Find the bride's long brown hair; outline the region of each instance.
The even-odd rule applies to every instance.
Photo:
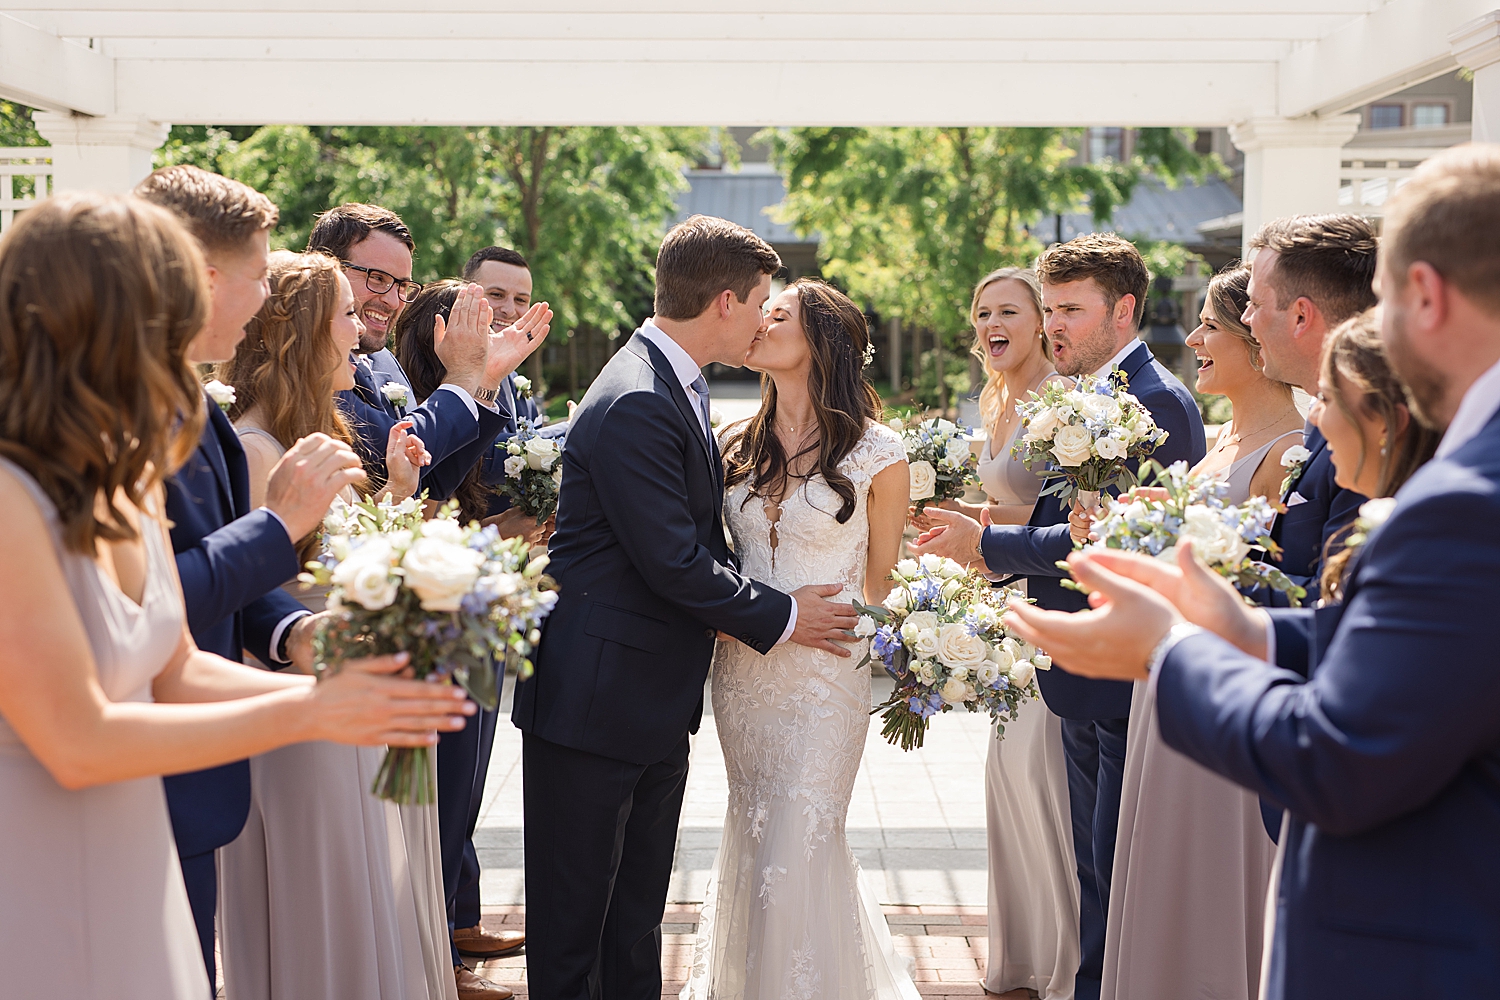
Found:
[[[879,395],[864,374],[870,331],[864,314],[846,295],[822,281],[803,277],[789,286],[797,292],[799,316],[812,356],[807,385],[819,431],[817,442],[789,458],[773,429],[777,405],[776,387],[769,375],[761,375],[762,405],[758,413],[726,436],[723,449],[726,459],[726,488],[751,479],[753,495],[785,499],[791,478],[790,469],[791,463],[815,449],[819,452],[815,471],[843,501],[835,517],[840,524],[850,519],[857,503],[853,482],[837,468],[864,435],[868,421],[878,419],[882,405]]]
[[[138,536],[116,502],[121,493],[136,507],[194,452],[206,417],[201,386],[185,359],[188,346],[208,320],[210,298],[203,259],[195,241],[168,211],[135,199],[69,192],[49,199],[22,214],[0,242],[0,453],[26,470],[56,506],[66,547],[92,557],[98,540],[127,541]]]

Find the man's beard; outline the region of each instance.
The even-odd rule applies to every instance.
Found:
[[[1419,357],[1411,350],[1404,325],[1404,319],[1399,312],[1391,312],[1387,318],[1394,335],[1385,342],[1391,367],[1406,386],[1408,404],[1414,418],[1429,429],[1441,432],[1446,430],[1447,424],[1434,416],[1443,408],[1447,390],[1446,378],[1438,370]],[[1382,307],[1391,311],[1391,305]]]
[[[1106,321],[1082,338],[1075,337],[1071,339],[1071,350],[1067,351],[1068,359],[1058,367],[1059,374],[1072,377],[1082,374],[1092,374],[1112,359],[1115,353],[1114,339],[1111,335],[1109,322],[1107,318]]]

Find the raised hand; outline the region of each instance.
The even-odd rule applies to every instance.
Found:
[[[1171,602],[1185,619],[1215,633],[1251,655],[1264,658],[1265,654],[1265,618],[1249,606],[1226,579],[1210,570],[1192,555],[1192,542],[1186,541],[1178,545],[1176,565],[1135,554],[1103,549],[1090,555],[1093,563],[1107,571],[1145,585]],[[1096,601],[1091,593],[1090,604]]]
[[[1182,617],[1168,600],[1145,585],[1102,568],[1089,553],[1074,553],[1068,561],[1079,581],[1101,596],[1090,601],[1094,610],[1066,613],[1042,609],[1017,598],[1011,601],[1004,619],[1007,628],[1046,651],[1057,665],[1073,673],[1092,678],[1120,680],[1145,680],[1148,661],[1156,645]]]
[[[468,717],[478,709],[458,686],[391,677],[408,667],[409,654],[400,653],[346,661],[339,673],[313,686],[311,727],[314,733],[310,738],[357,745],[426,746],[436,745],[438,732],[462,730]]]
[[[539,302],[532,305],[523,316],[511,325],[491,334],[483,381],[484,388],[495,389],[505,377],[519,368],[522,362],[541,346],[550,331],[550,321],[554,314],[546,302]]]
[[[852,604],[829,602],[826,598],[838,595],[844,588],[838,584],[811,585],[800,588],[790,595],[797,604],[797,621],[789,641],[801,645],[831,652],[843,657],[851,657],[852,651],[837,643],[850,641],[850,632],[857,624],[858,616]]]
[[[404,419],[393,426],[389,432],[385,458],[388,476],[386,496],[395,501],[403,500],[416,494],[419,487],[421,469],[431,463],[432,458],[420,438],[410,433],[413,423],[411,419]]]
[[[360,459],[348,444],[321,433],[314,433],[297,441],[273,467],[268,478],[265,506],[281,518],[293,540],[301,539],[319,526],[334,498],[346,487],[367,478]]]
[[[439,314],[434,321],[434,351],[446,370],[445,380],[472,393],[484,380],[493,312],[479,285],[470,282],[460,290],[446,320]]]
[[[967,566],[977,561],[983,563],[979,546],[988,517],[988,508],[981,510],[981,520],[976,520],[964,514],[940,508],[928,507],[924,513],[933,526],[919,536],[911,546],[913,552],[918,556],[931,553],[941,557],[948,558]]]

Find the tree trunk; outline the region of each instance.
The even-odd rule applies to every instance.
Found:
[[[892,317],[888,322],[888,352],[890,372],[890,380],[892,395],[899,395],[905,387],[903,375],[904,361],[902,349],[902,334],[901,319]]]
[[[569,382],[569,398],[576,401],[578,397],[578,368],[577,331],[570,331],[567,338],[568,352]]]
[[[945,414],[948,406],[948,399],[946,383],[946,360],[944,346],[944,335],[940,332],[934,330],[934,365],[937,377],[936,384],[938,409]]]

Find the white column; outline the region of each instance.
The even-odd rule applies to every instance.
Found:
[[[152,153],[165,142],[170,126],[140,117],[123,115],[93,116],[39,112],[32,116],[38,132],[50,142],[54,171],[54,191],[89,190],[110,193],[127,193],[152,170]]]
[[[1455,58],[1461,66],[1473,72],[1473,104],[1472,139],[1477,142],[1500,142],[1500,11],[1493,11],[1454,30],[1449,36]]]
[[[1337,212],[1342,149],[1358,129],[1360,119],[1356,113],[1322,118],[1255,118],[1229,126],[1231,141],[1245,154],[1243,248],[1266,221],[1290,215]]]

